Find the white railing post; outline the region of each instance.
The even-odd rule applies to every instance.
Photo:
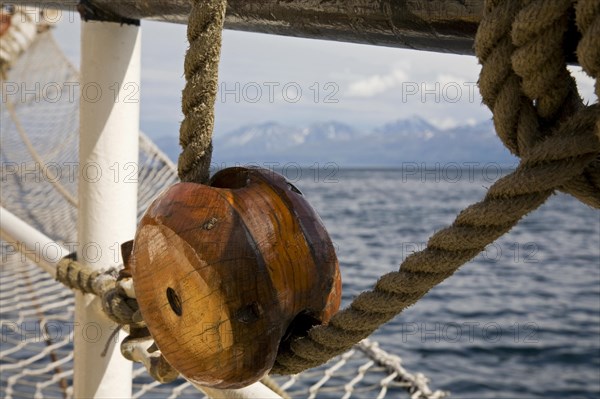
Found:
[[[56,266],[61,259],[69,254],[68,250],[61,245],[34,228],[0,205],[0,238],[14,246],[14,250],[21,252],[21,260],[29,259],[37,264],[47,272],[54,278],[56,275]]]
[[[78,241],[78,259],[83,263],[96,268],[106,268],[121,263],[119,245],[134,237],[136,225],[139,122],[139,107],[141,34],[139,26],[123,25],[117,23],[92,21],[82,23],[81,49],[79,182]],[[75,313],[74,372],[74,398],[131,398],[132,376],[132,364],[120,354],[118,343],[126,336],[123,332],[114,340],[105,356],[101,355],[111,333],[117,327],[101,311],[98,298],[77,293]]]

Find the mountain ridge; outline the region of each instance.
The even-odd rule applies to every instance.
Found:
[[[486,121],[443,129],[418,116],[391,121],[367,131],[356,129],[349,125],[338,121],[315,122],[304,126],[288,126],[275,121],[266,121],[261,123],[245,125],[221,135],[215,135],[213,142],[213,163],[220,165],[277,163],[282,164],[293,162],[303,165],[332,162],[342,167],[397,167],[408,162],[433,163],[440,162],[513,164],[518,160],[507,151],[495,134],[492,122]],[[172,159],[176,160],[180,151],[177,141],[170,137],[160,137],[154,141]]]

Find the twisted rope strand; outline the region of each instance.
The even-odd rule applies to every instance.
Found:
[[[140,314],[138,305],[136,300],[127,296],[117,285],[117,274],[115,269],[110,269],[106,271],[94,270],[76,261],[75,256],[69,256],[60,260],[57,266],[56,276],[56,280],[62,283],[69,288],[76,289],[84,293],[89,293],[97,296],[102,299],[102,306],[103,310],[108,317],[119,325],[133,325],[138,326],[143,324]]]
[[[180,128],[180,143],[182,150],[178,162],[178,173],[181,180],[187,182],[205,183],[208,179],[212,152],[212,134],[214,126],[214,106],[218,85],[218,67],[220,58],[221,40],[226,4],[226,0],[217,0],[207,1],[194,0],[189,18],[187,35],[190,46],[185,56],[184,69],[186,84],[182,94],[182,110],[185,116]]]
[[[567,70],[564,52],[565,37],[569,24],[569,13],[571,5],[571,0],[526,0],[524,6],[516,16],[512,26],[511,35],[513,43],[516,47],[511,59],[513,68],[516,74],[522,78],[522,91],[531,100],[536,102],[536,110],[540,118],[548,120],[548,124],[553,125],[558,115],[569,116],[584,105],[577,94],[575,81]],[[572,104],[565,104],[567,99],[571,99]],[[543,134],[544,130],[540,130],[539,134]]]
[[[479,85],[483,101],[493,112],[496,132],[507,148],[515,155],[526,157],[533,146],[551,132],[557,125],[582,109],[583,104],[576,90],[576,83],[566,68],[563,46],[571,4],[571,0],[529,0],[524,2],[507,1],[496,4],[488,1],[475,44],[475,50],[482,64]],[[596,208],[600,208],[599,186],[600,172],[598,162],[592,162],[582,173],[558,188],[585,203]],[[592,17],[585,17],[585,21],[591,21]]]
[[[475,52],[479,59],[482,66],[478,83],[483,103],[488,106],[494,115],[493,120],[497,134],[504,144],[514,155],[522,156],[528,147],[533,144],[538,128],[538,122],[533,106],[526,98],[522,92],[520,78],[514,73],[510,60],[515,49],[511,37],[512,22],[519,11],[519,4],[514,1],[487,1],[485,5],[485,11],[478,29],[475,44]]]

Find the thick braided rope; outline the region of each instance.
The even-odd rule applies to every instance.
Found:
[[[540,128],[537,134],[538,140],[557,123],[570,117],[584,106],[577,90],[575,81],[566,68],[566,61],[564,52],[566,35],[569,28],[569,21],[572,10],[572,0],[525,0],[513,23],[511,33],[512,41],[516,48],[511,58],[512,66],[516,74],[522,79],[521,86],[524,94],[535,104]],[[572,195],[588,205],[600,208],[600,186],[596,183],[600,178],[600,168],[598,162],[592,162],[579,176],[575,177],[559,189]]]
[[[184,116],[180,129],[180,143],[182,150],[178,162],[178,173],[181,181],[204,183],[208,180],[212,151],[212,135],[214,124],[214,106],[218,85],[218,68],[220,56],[221,40],[226,4],[226,0],[194,0],[189,18],[187,34],[190,45],[185,57],[184,68],[186,83],[182,97],[182,109]]]
[[[564,49],[565,34],[568,30],[571,0],[529,0],[525,1],[487,1],[474,49],[482,63],[479,85],[483,101],[492,111],[497,134],[511,152],[519,156],[526,156],[528,150],[552,130],[553,126],[571,116],[584,106],[577,92],[575,82],[566,68]],[[572,195],[590,206],[600,208],[600,164],[592,161],[580,175],[576,176],[559,189]]]
[[[513,153],[521,155],[522,161],[516,171],[496,182],[489,190],[484,200],[463,210],[451,226],[438,232],[431,237],[425,250],[412,254],[402,264],[399,271],[382,276],[373,290],[360,294],[349,307],[334,315],[329,324],[311,329],[306,337],[299,337],[292,341],[288,350],[279,354],[273,372],[287,374],[297,373],[307,368],[314,367],[343,352],[422,297],[433,287],[454,273],[458,267],[470,260],[492,242],[511,229],[523,216],[539,207],[557,187],[563,188],[582,177],[586,168],[594,164],[600,153],[600,139],[595,133],[599,113],[598,104],[587,107],[578,106],[569,80],[555,64],[543,73],[547,76],[561,76],[567,79],[566,85],[551,86],[554,98],[544,90],[537,92],[538,86],[531,78],[526,89],[521,88],[522,79],[513,69],[511,58],[517,49],[511,36],[513,21],[521,11],[531,13],[544,2],[522,4],[516,1],[488,1],[477,38],[476,50],[483,64],[480,83],[484,102],[492,109],[498,134]],[[567,10],[562,2],[562,9],[545,14],[536,10],[548,20],[555,21]],[[569,118],[564,117],[562,108],[567,102],[575,104]],[[535,21],[537,32],[550,25],[548,21]],[[591,190],[592,201],[600,195],[599,190]],[[526,40],[518,44],[522,46],[530,43]],[[527,74],[525,66],[518,72]],[[535,105],[529,96],[536,97]],[[552,32],[555,39],[561,36]]]
[[[479,80],[479,88],[483,102],[492,112],[496,133],[505,145],[514,155],[521,156],[533,143],[538,130],[538,122],[535,110],[522,92],[519,78],[512,69],[511,57],[515,49],[511,37],[512,22],[515,18],[518,11],[518,5],[513,1],[500,1],[496,4],[489,0],[485,6],[483,18],[480,23],[475,44],[475,51],[482,65]]]
[[[569,117],[575,112],[583,107],[583,103],[578,94],[575,81],[566,68],[566,58],[564,53],[565,43],[565,37],[569,27],[569,16],[571,8],[571,0],[522,0],[523,7],[516,16],[510,33],[515,49],[510,59],[514,71],[521,79],[521,87],[523,92],[531,101],[535,101],[535,108],[540,119],[540,128],[537,133],[538,137],[547,132],[543,127],[552,126],[558,121]]]

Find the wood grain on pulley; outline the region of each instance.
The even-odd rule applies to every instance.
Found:
[[[280,345],[288,345],[289,336],[304,335],[311,326],[327,322],[340,306],[341,282],[337,259],[332,243],[319,217],[296,187],[274,172],[257,168],[229,168],[216,173],[209,186],[193,183],[178,183],[162,193],[147,210],[138,227],[129,263],[141,312],[157,345],[169,363],[188,379],[202,385],[224,388],[235,388],[245,386],[258,380],[271,369]]]

